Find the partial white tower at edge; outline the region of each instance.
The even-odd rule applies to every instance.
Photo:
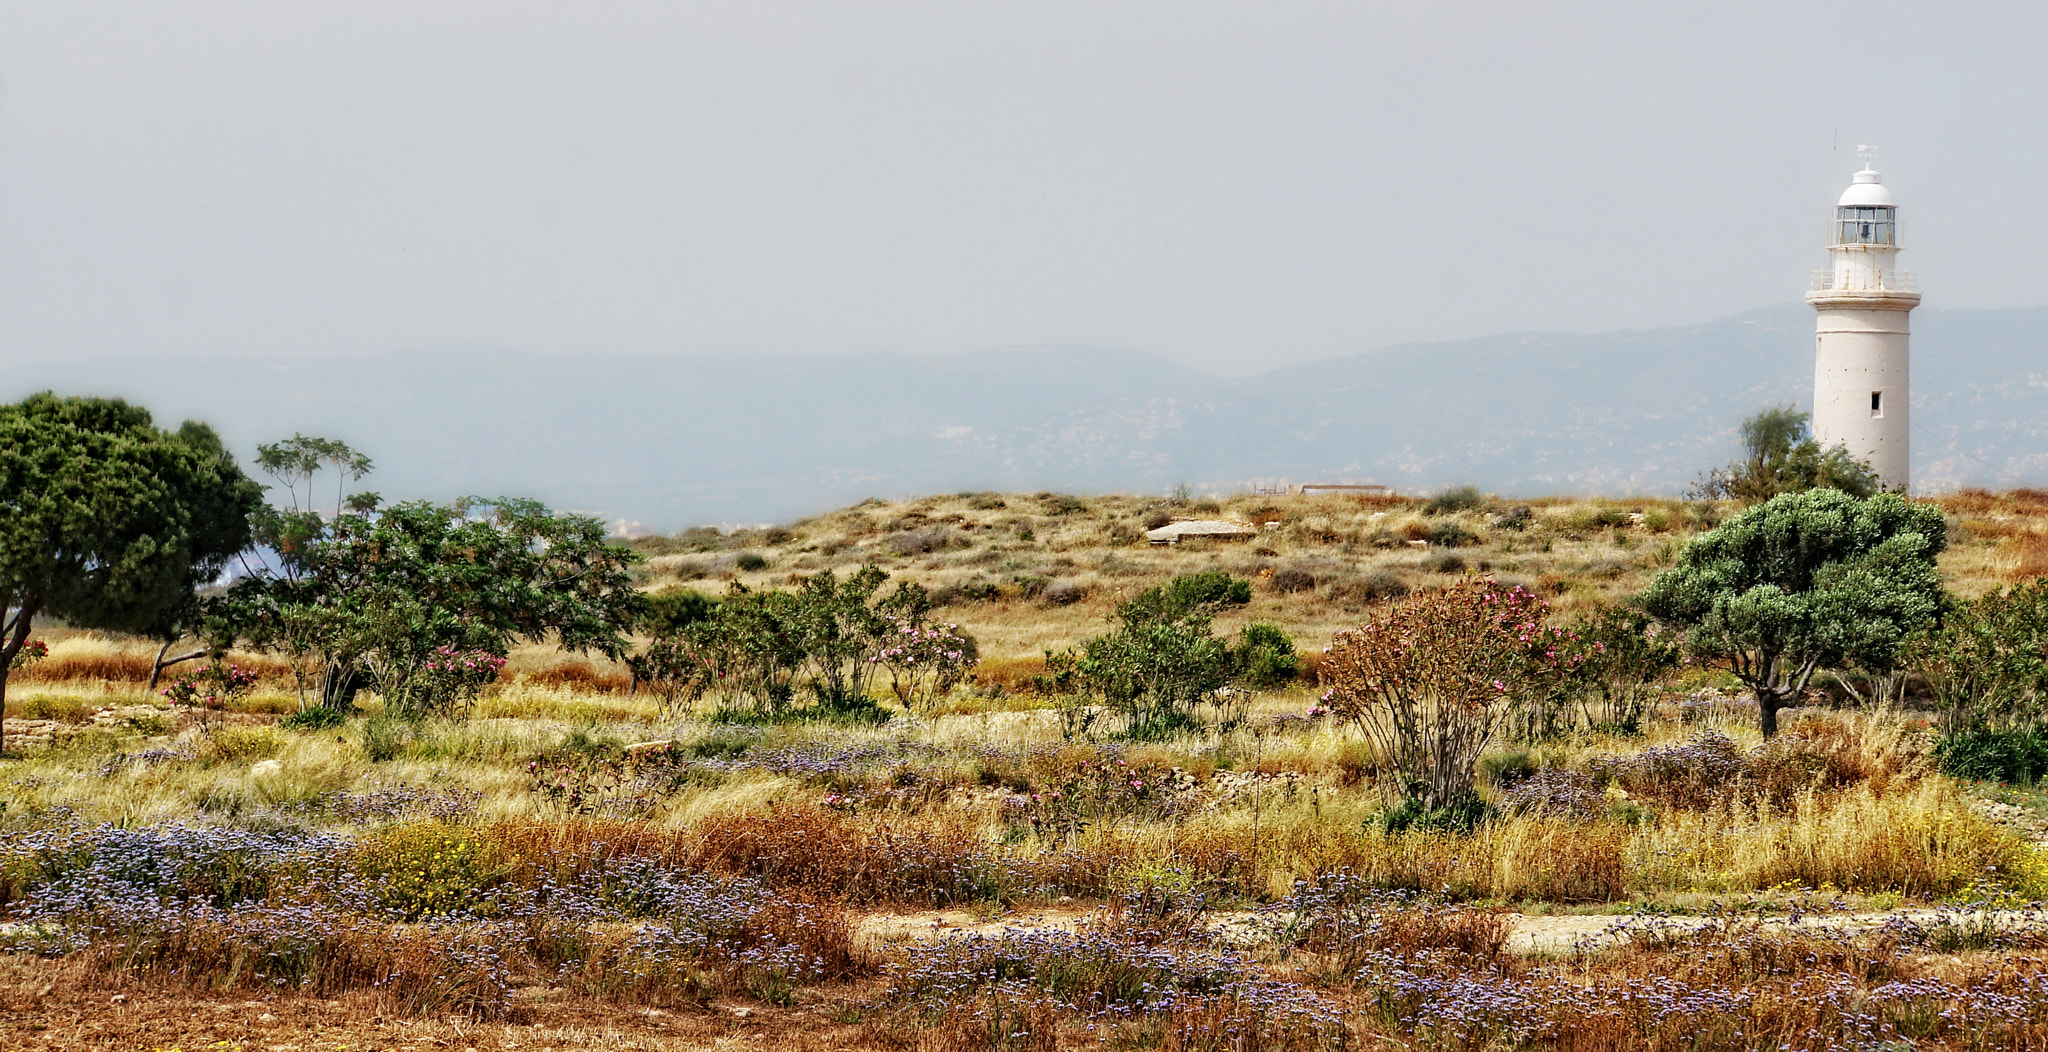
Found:
[[[1865,165],[1839,199],[1830,239],[1831,268],[1816,272],[1806,300],[1818,310],[1812,434],[1824,448],[1841,444],[1853,458],[1867,462],[1886,489],[1905,490],[1909,480],[1909,312],[1921,301],[1910,274],[1894,269],[1899,246],[1895,199],[1870,163],[1870,148],[1864,147]]]

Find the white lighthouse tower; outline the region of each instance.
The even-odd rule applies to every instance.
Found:
[[[1822,447],[1844,446],[1852,457],[1867,462],[1887,489],[1905,490],[1908,482],[1909,424],[1909,312],[1921,301],[1910,275],[1894,268],[1899,245],[1895,200],[1870,163],[1871,148],[1863,147],[1864,167],[1839,199],[1830,239],[1831,268],[1816,272],[1807,299],[1817,310],[1817,346],[1812,430]]]

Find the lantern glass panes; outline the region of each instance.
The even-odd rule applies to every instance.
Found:
[[[1841,206],[1837,210],[1837,218],[1835,243],[1840,245],[1861,244],[1888,246],[1895,245],[1895,207]]]

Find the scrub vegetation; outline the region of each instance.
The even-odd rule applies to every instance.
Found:
[[[1796,497],[1777,503],[1288,496],[1143,497],[973,493],[862,505],[778,527],[687,531],[580,558],[615,585],[553,609],[567,636],[521,592],[463,611],[461,560],[431,555],[448,537],[512,566],[536,596],[561,568],[500,545],[509,529],[597,545],[574,521],[531,506],[353,507],[336,490],[333,516],[278,520],[301,538],[294,633],[265,635],[193,619],[178,651],[203,650],[150,690],[166,640],[43,624],[12,661],[0,782],[0,884],[10,1047],[1033,1048],[2048,1048],[2048,925],[2029,906],[2048,892],[2041,844],[2048,493],[1965,493],[1931,502]],[[1717,552],[1857,517],[1887,525],[1790,583],[1716,577]],[[322,538],[409,548],[405,559],[340,563],[376,587],[318,591]],[[1255,540],[1153,548],[1142,531],[1178,516],[1255,523]],[[1768,679],[1775,728],[1760,710],[1754,659],[1789,617],[1804,677]],[[1884,602],[1890,580],[1937,584],[1931,604]],[[406,565],[431,589],[383,589],[378,565]]]

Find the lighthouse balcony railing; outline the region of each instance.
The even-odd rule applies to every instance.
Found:
[[[1916,277],[1911,271],[1888,269],[1841,272],[1831,269],[1812,270],[1810,285],[1810,291],[1893,291],[1918,292]]]

